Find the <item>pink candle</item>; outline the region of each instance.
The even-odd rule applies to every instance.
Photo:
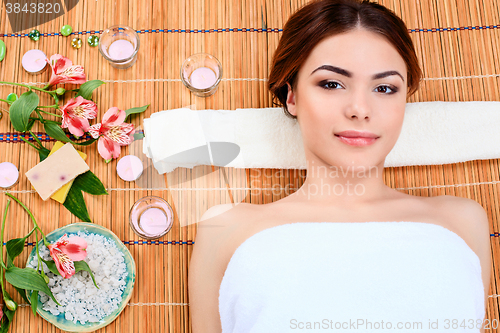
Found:
[[[122,60],[128,58],[132,56],[134,52],[134,47],[132,43],[127,40],[121,39],[115,41],[109,46],[108,51],[109,57],[113,59],[114,60]]]
[[[152,235],[150,236],[158,235],[162,233],[166,230],[168,226],[168,222],[170,219],[170,213],[171,212],[167,211],[167,216],[162,209],[156,208],[147,208],[141,215],[139,224],[141,229],[147,234]]]
[[[140,177],[143,172],[143,164],[141,160],[137,156],[133,155],[128,155],[123,157],[118,161],[116,169],[119,177],[125,181],[134,181]]]
[[[189,79],[190,80],[190,84],[195,88],[200,89],[205,89],[210,87],[214,85],[217,79],[217,77],[215,73],[212,69],[205,67],[200,67],[193,71]]]
[[[0,187],[6,189],[10,188],[11,187],[15,184],[17,183],[19,176],[19,172],[16,166],[13,164],[9,162],[2,162],[4,163],[0,163]]]
[[[46,56],[41,50],[33,49],[26,52],[23,57],[21,62],[23,67],[28,73],[33,74],[37,74],[44,70],[47,64]]]

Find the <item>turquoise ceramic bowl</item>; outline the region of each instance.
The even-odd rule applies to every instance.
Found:
[[[51,244],[65,234],[74,235],[79,231],[85,230],[89,233],[99,234],[115,241],[119,250],[124,254],[124,258],[128,273],[126,284],[122,297],[122,301],[119,306],[113,313],[108,316],[103,318],[100,322],[92,323],[87,322],[84,326],[78,322],[76,324],[71,321],[66,320],[63,313],[56,316],[49,312],[42,309],[42,304],[39,296],[37,311],[40,316],[60,329],[69,332],[92,332],[109,324],[115,320],[125,307],[131,298],[136,276],[136,268],[134,259],[129,251],[115,234],[102,226],[91,223],[80,222],[64,226],[46,235],[47,239]],[[35,247],[28,257],[28,263],[32,260],[35,255]]]

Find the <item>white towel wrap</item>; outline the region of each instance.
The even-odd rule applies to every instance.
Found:
[[[315,331],[332,331],[335,327],[316,326],[317,330],[306,329],[307,323],[342,322],[364,320],[364,324],[350,329],[357,332],[479,332],[476,319],[483,320],[485,315],[483,285],[479,258],[461,237],[448,229],[438,225],[418,222],[378,222],[356,223],[316,222],[299,222],[268,228],[251,236],[236,249],[226,269],[219,291],[219,311],[223,333],[245,333]],[[398,321],[405,325],[421,322],[420,328],[408,326],[404,329],[395,329]],[[366,327],[368,320],[375,326],[383,321],[385,326]],[[430,328],[429,324],[437,321],[438,327]],[[464,320],[468,330],[460,326]],[[386,322],[391,322],[392,328],[384,329],[388,327]]]
[[[172,171],[178,167],[192,168],[197,165],[210,165],[243,168],[303,169],[307,167],[299,124],[296,120],[286,117],[281,108],[218,110],[204,110],[198,111],[182,108],[154,113],[150,118],[144,119],[144,131],[143,152],[149,157],[160,174]],[[500,158],[500,102],[421,102],[407,104],[404,121],[400,136],[395,146],[385,159],[385,167],[457,163],[471,160]],[[208,148],[209,142],[232,142],[241,148],[238,155],[232,162],[226,163],[227,156],[221,157],[221,153],[227,155],[228,147],[215,151],[214,146]],[[181,156],[175,161],[171,156],[198,147],[202,147],[191,154]]]

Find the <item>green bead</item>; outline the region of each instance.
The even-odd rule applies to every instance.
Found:
[[[71,34],[72,32],[72,27],[69,25],[64,25],[61,29],[60,31],[63,36],[67,36]]]
[[[6,51],[6,47],[4,42],[1,39],[0,41],[0,61],[2,61],[4,59]]]
[[[28,35],[29,38],[34,41],[38,41],[40,37],[41,34],[40,33],[37,29],[33,29]]]
[[[81,48],[82,44],[82,42],[80,38],[74,37],[76,38],[73,38],[71,42],[71,46],[76,49],[77,49]]]
[[[7,97],[7,99],[6,100],[10,102],[13,102],[17,100],[18,98],[18,96],[14,93],[10,93]]]
[[[93,35],[88,37],[88,44],[93,47],[97,46],[99,43],[99,37],[95,35]]]

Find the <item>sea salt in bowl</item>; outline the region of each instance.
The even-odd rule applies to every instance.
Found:
[[[120,262],[121,266],[124,262],[125,270],[121,275],[124,279],[116,280],[110,279],[106,280],[96,281],[101,290],[106,282],[111,288],[118,288],[123,291],[120,300],[111,306],[116,308],[110,313],[98,321],[94,322],[87,321],[84,325],[80,321],[70,320],[66,319],[71,317],[62,312],[57,315],[44,309],[44,304],[41,299],[48,296],[39,295],[38,300],[37,312],[40,316],[60,329],[69,332],[92,332],[109,324],[115,320],[130,300],[135,282],[136,273],[136,269],[134,260],[128,249],[124,246],[121,240],[111,231],[101,226],[91,223],[86,223],[82,222],[67,225],[54,231],[45,236],[50,243],[53,243],[66,233],[68,237],[79,234],[88,237],[94,237],[98,242],[102,240],[116,246],[119,253],[116,253],[116,257]],[[88,260],[93,250],[89,242],[88,248],[89,254],[86,260],[94,274],[97,280],[95,265]],[[94,289],[93,283],[87,272],[78,272],[68,280],[77,279],[77,274],[84,274],[86,281],[92,282],[92,287],[85,290]],[[35,249],[33,249],[28,258],[27,267],[36,259]],[[98,270],[107,269],[104,267],[97,267]],[[78,281],[74,280],[75,284],[80,285]],[[116,249],[112,245],[109,249]],[[38,245],[42,246],[42,240]],[[123,263],[120,261],[123,257]]]

